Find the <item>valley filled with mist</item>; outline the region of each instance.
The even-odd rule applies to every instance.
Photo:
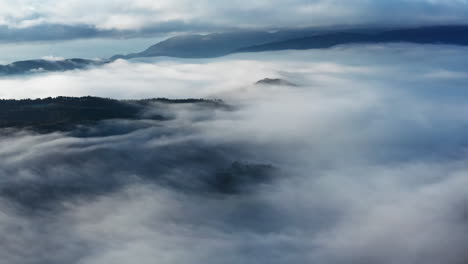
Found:
[[[0,0],[0,264],[468,264],[468,59],[468,0],[111,0]]]
[[[466,90],[468,62],[459,59],[468,56],[468,48],[448,45],[375,44],[343,46],[322,50],[244,53],[209,59],[183,59],[153,58],[138,60],[117,60],[98,67],[70,71],[5,77],[0,79],[0,105],[2,122],[11,119],[19,122],[5,123],[0,130],[0,255],[5,263],[18,264],[185,263],[463,263],[466,259],[466,208],[468,111]]]

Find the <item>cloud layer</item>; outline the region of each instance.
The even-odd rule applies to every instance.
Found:
[[[164,0],[156,1],[138,0],[132,1],[124,0],[102,1],[98,2],[86,0],[40,1],[25,0],[12,2],[7,0],[1,0],[0,5],[0,25],[24,28],[44,24],[75,25],[87,25],[103,30],[139,30],[147,28],[153,28],[157,30],[185,31],[195,28],[226,27],[232,28],[243,27],[286,27],[309,26],[327,26],[339,24],[376,24],[467,23],[468,3],[464,0],[387,0],[379,1],[357,0],[301,0],[251,1],[240,0],[232,1],[212,1]]]
[[[263,53],[248,59],[242,54],[214,60],[150,60],[138,62],[117,61],[107,66],[89,70],[1,79],[0,86],[16,88],[2,91],[1,97],[17,98],[56,95],[95,95],[126,98],[151,97],[219,97],[236,107],[233,111],[213,110],[189,106],[155,107],[153,111],[167,111],[175,115],[175,120],[165,122],[116,120],[81,127],[69,133],[36,134],[29,131],[4,130],[0,136],[0,234],[0,256],[11,264],[78,263],[82,264],[175,263],[462,263],[466,260],[467,231],[466,208],[468,111],[466,86],[468,63],[459,59],[467,56],[468,49],[448,46],[371,45],[315,51]],[[237,168],[236,161],[242,164],[269,165],[267,180],[251,180],[234,192],[220,192],[213,180],[229,171],[247,175],[246,170]],[[266,77],[278,77],[297,83],[297,87],[253,85],[255,81]]]

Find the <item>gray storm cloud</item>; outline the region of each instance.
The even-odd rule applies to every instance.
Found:
[[[234,107],[228,110],[189,106],[154,107],[154,111],[167,111],[177,117],[171,121],[127,120],[107,120],[92,126],[81,126],[69,132],[38,134],[31,131],[3,130],[0,139],[0,256],[11,264],[73,263],[88,264],[115,263],[311,263],[463,263],[466,259],[467,232],[466,207],[468,110],[466,90],[468,63],[459,59],[467,56],[468,49],[448,46],[425,46],[396,44],[340,47],[322,51],[293,51],[257,54],[254,58],[241,54],[213,60],[173,60],[117,61],[106,66],[87,70],[0,79],[0,86],[16,88],[1,91],[0,97],[16,98],[67,95],[94,95],[125,98],[156,97],[197,97],[220,98]],[[286,79],[298,86],[253,85],[265,77]],[[226,183],[226,179],[234,188],[226,187]]]

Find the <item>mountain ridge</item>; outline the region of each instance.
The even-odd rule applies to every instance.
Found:
[[[391,30],[374,33],[364,33],[342,32],[332,33],[289,40],[264,44],[238,49],[233,53],[244,52],[255,52],[270,51],[294,49],[299,50],[329,48],[339,45],[350,44],[394,43],[398,43],[433,44],[443,44],[468,46],[468,26],[439,26],[435,27],[427,27],[407,29]]]
[[[64,71],[78,69],[83,69],[92,66],[98,66],[111,62],[108,60],[94,60],[75,58],[71,58],[73,59],[54,60],[39,59],[33,60],[28,60],[18,61],[5,65],[0,65],[0,75],[7,75],[22,74],[43,72],[56,71]]]
[[[251,31],[216,33],[204,35],[200,34],[175,36],[155,44],[142,51],[125,55],[115,55],[108,59],[98,60],[91,60],[75,58],[56,61],[42,60],[34,60],[20,61],[5,65],[0,65],[0,75],[7,75],[22,74],[52,71],[63,71],[103,65],[119,59],[131,59],[164,56],[178,58],[215,58],[237,53],[288,50],[299,50],[329,48],[339,45],[354,44],[391,43],[400,42],[422,44],[443,44],[468,46],[468,25],[446,25],[444,26],[432,26],[392,29],[358,28],[326,31],[308,28],[304,29],[290,29],[274,31]]]
[[[344,44],[404,42],[422,44],[441,44],[468,45],[468,25],[447,25],[445,26],[432,26],[392,29],[353,29],[328,31],[300,30],[287,30],[270,33],[263,31],[236,33],[216,33],[205,35],[189,35],[173,37],[158,43],[141,52],[124,55],[115,55],[109,60],[164,56],[182,58],[213,58],[241,52],[253,52],[273,50],[302,49],[327,48]],[[258,42],[257,44],[250,45],[248,44]]]

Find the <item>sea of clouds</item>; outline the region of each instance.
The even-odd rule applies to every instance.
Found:
[[[467,153],[468,139],[468,75],[467,48],[394,44],[340,47],[328,50],[243,54],[208,60],[178,60],[162,58],[128,61],[120,60],[102,67],[67,72],[0,78],[0,98],[15,98],[90,95],[123,99],[157,97],[182,98],[220,98],[232,107],[228,109],[215,109],[191,105],[155,106],[155,111],[169,111],[175,118],[169,121],[133,120],[108,120],[89,126],[81,126],[72,131],[45,134],[7,129],[0,132],[0,257],[8,264],[197,263],[381,263],[386,264],[401,263],[463,263],[467,260],[468,228],[468,157]],[[219,175],[237,163],[253,166],[267,166],[267,179],[250,178],[238,184],[235,191],[227,191],[214,183]],[[255,85],[256,81],[267,77],[287,79],[298,86]]]

